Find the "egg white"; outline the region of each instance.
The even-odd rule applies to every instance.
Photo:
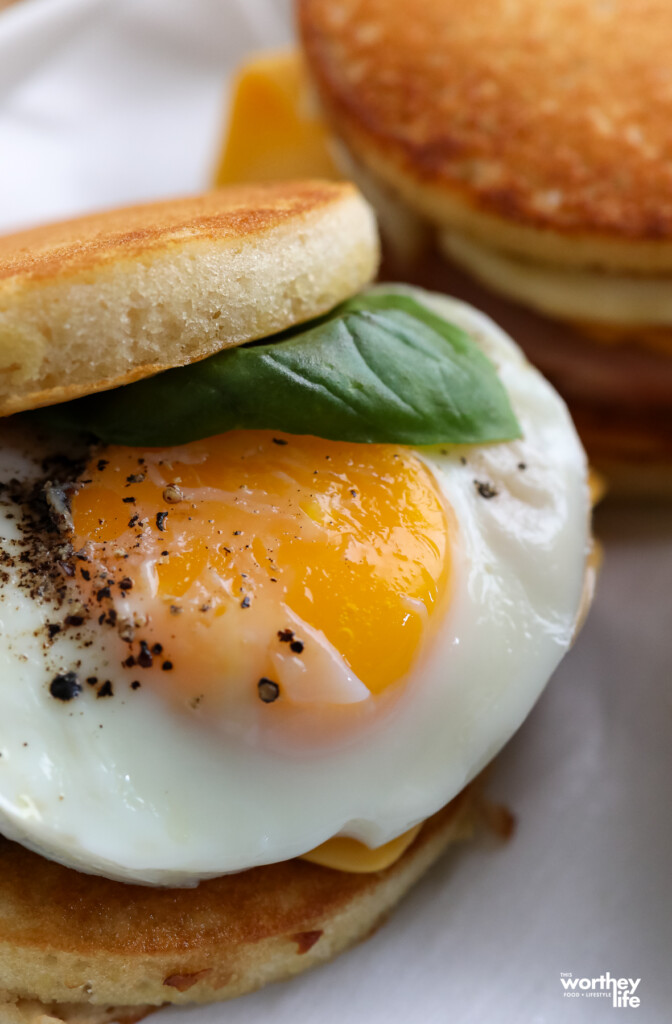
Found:
[[[394,837],[446,804],[485,766],[521,724],[571,642],[580,601],[589,537],[589,502],[585,456],[564,403],[493,321],[461,302],[412,289],[419,299],[469,333],[497,366],[524,432],[521,441],[477,447],[438,446],[419,450],[456,518],[457,532],[452,539],[453,591],[449,609],[430,644],[422,650],[395,710],[346,746],[296,756],[229,742],[173,708],[146,687],[131,693],[124,675],[110,700],[85,689],[77,699],[63,704],[49,695],[50,679],[78,662],[82,678],[91,670],[115,681],[115,665],[105,653],[104,637],[91,630],[92,647],[83,648],[64,631],[45,649],[45,624],[55,618],[48,600],[33,600],[18,583],[17,569],[8,565],[0,590],[0,832],[49,857],[85,871],[148,884],[190,885],[202,878],[299,856],[336,834],[350,835],[374,847]],[[0,479],[38,477],[43,447],[6,427],[0,460]],[[15,505],[0,502],[0,547],[11,553],[20,534]],[[487,483],[496,496],[484,497],[478,483]]]

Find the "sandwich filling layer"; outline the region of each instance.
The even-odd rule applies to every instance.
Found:
[[[591,269],[573,269],[525,260],[499,249],[485,245],[459,232],[443,231],[439,235],[439,246],[447,256],[495,291],[550,316],[568,320],[631,327],[659,325],[672,325],[672,280],[669,276],[623,275],[610,271]]]
[[[589,502],[585,457],[564,404],[494,323],[463,304],[416,290],[386,287],[352,299],[367,309],[319,320],[322,349],[343,374],[343,353],[357,343],[350,384],[380,345],[367,348],[367,331],[386,325],[387,352],[404,345],[406,382],[428,360],[427,380],[415,380],[415,391],[391,394],[385,366],[377,366],[379,426],[406,431],[426,415],[425,393],[452,348],[452,371],[438,390],[452,396],[454,432],[474,420],[475,408],[459,404],[462,383],[473,372],[482,391],[493,373],[518,420],[484,443],[396,443],[315,440],[298,431],[248,429],[158,448],[139,440],[78,453],[75,439],[46,439],[8,423],[3,455],[3,577],[0,597],[13,630],[1,642],[0,821],[4,834],[70,867],[145,884],[178,885],[303,855],[338,835],[377,849],[407,832],[460,792],[517,729],[571,643],[580,607],[589,536]],[[338,411],[339,430],[374,414],[357,396],[373,394],[374,379],[362,390],[325,374],[328,360],[309,389]],[[274,389],[261,392],[268,406],[289,366],[303,342],[284,336],[273,349]],[[30,493],[45,497],[61,535],[30,532]],[[410,316],[397,307],[414,299],[426,311],[410,332]],[[498,392],[490,385],[479,422],[492,415]],[[125,429],[140,425],[132,404],[124,406]]]

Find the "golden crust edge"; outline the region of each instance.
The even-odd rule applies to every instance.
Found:
[[[195,237],[146,254],[147,259],[108,261],[56,279],[29,281],[0,300],[0,417],[113,388],[170,368],[198,361],[219,351],[274,334],[322,314],[366,285],[375,276],[379,255],[375,223],[368,206],[353,188],[341,197],[301,217],[300,225],[291,219],[265,231],[261,242],[257,237],[220,241]],[[194,287],[192,266],[201,257],[202,264]],[[92,287],[97,291],[93,305],[87,291]]]
[[[116,1007],[97,1007],[73,1004],[48,1004],[33,1000],[15,999],[0,991],[0,1019],[3,1024],[137,1024],[160,1007],[140,1006],[130,1008]]]
[[[582,229],[545,225],[541,217],[533,221],[513,212],[509,218],[488,208],[485,198],[457,181],[438,180],[427,171],[415,166],[403,146],[372,130],[368,132],[328,94],[309,59],[310,77],[317,100],[335,138],[347,147],[353,159],[358,160],[412,209],[437,228],[461,230],[483,243],[521,257],[572,267],[595,265],[615,270],[649,272],[672,271],[672,239],[656,239],[586,226]]]
[[[149,1012],[149,1008],[168,1004],[208,1003],[226,1000],[255,990],[273,981],[283,980],[331,960],[341,952],[371,935],[408,891],[451,844],[470,838],[484,815],[480,780],[475,781],[426,823],[419,837],[395,864],[376,874],[372,882],[358,890],[335,915],[305,921],[306,928],[290,936],[278,935],[243,944],[234,967],[227,949],[228,963],[222,963],[223,948],[198,948],[167,957],[142,955],[125,964],[125,954],[107,957],[116,970],[121,966],[124,980],[120,987],[84,981],[78,986],[73,983],[73,971],[86,969],[85,958],[78,954],[60,954],[60,976],[68,974],[68,986],[61,981],[54,987],[53,966],[45,971],[44,960],[54,960],[54,951],[33,951],[23,948],[13,951],[18,963],[40,981],[29,992],[25,985],[12,994],[5,989],[4,998],[19,1003],[33,999],[53,1009],[63,1002],[70,1016],[55,1017],[57,1024],[74,1024],[73,1010],[83,1007],[116,1008],[117,1013]],[[0,961],[5,961],[1,974],[6,978],[9,965],[0,951]],[[335,873],[330,869],[321,867],[320,871]],[[95,1017],[90,1024],[99,1024]]]
[[[50,222],[0,237],[0,301],[23,287],[31,288],[73,276],[94,274],[107,265],[141,261],[159,252],[181,247],[195,240],[207,241],[218,246],[235,246],[253,239],[259,239],[283,226],[297,228],[305,221],[358,198],[358,189],[347,180],[329,181],[311,177],[277,182],[237,183],[191,195],[93,211],[73,218]]]

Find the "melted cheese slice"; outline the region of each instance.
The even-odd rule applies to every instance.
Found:
[[[330,155],[327,129],[312,99],[304,62],[296,50],[262,54],[241,66],[233,85],[233,95],[228,129],[215,177],[216,185],[312,177],[336,179],[341,177]]]
[[[304,855],[301,859],[326,867],[351,873],[368,873],[383,870],[397,861],[416,838],[422,826],[421,823],[401,835],[377,848],[370,848],[358,841],[347,837],[334,837]]]
[[[589,467],[588,474],[588,483],[591,506],[594,507],[603,499],[608,489],[606,480],[602,474],[596,471],[593,467]]]

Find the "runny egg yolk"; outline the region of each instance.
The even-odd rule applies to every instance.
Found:
[[[449,514],[430,471],[414,452],[399,446],[352,444],[260,431],[236,431],[167,450],[106,447],[88,466],[72,502],[79,588],[108,629],[110,661],[123,667],[127,681],[149,685],[173,701],[246,730],[264,713],[285,722],[290,708],[325,714],[339,706],[358,705],[389,692],[409,673],[431,628],[432,613],[446,600],[450,571]]]

